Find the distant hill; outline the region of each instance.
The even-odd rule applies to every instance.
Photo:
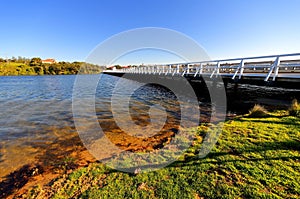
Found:
[[[10,59],[6,59],[0,58],[0,76],[19,75],[65,75],[78,74],[80,71],[80,74],[96,74],[102,72],[105,68],[105,67],[92,64],[83,62],[58,62],[54,61],[50,62],[46,62],[40,58],[31,58],[33,59],[21,58],[19,57],[18,59],[14,58]]]

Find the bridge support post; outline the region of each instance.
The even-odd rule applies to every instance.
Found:
[[[217,67],[216,70],[217,68],[216,75],[217,77],[220,73],[220,62],[217,63]]]
[[[240,65],[241,66],[240,71],[239,78],[240,80],[242,76],[244,71],[244,61],[242,58]]]
[[[203,71],[203,63],[201,63],[200,66],[200,75],[202,75]]]
[[[176,74],[179,74],[179,65],[180,67],[179,63],[176,67]]]
[[[275,69],[275,71],[273,77],[273,81],[275,81],[276,77],[278,74],[279,66],[280,62],[280,58],[281,57],[277,56],[275,62],[274,60],[274,64],[271,66],[267,76],[267,77],[263,80],[267,82],[269,79],[274,69]]]
[[[277,62],[275,66],[274,76],[273,77],[273,81],[275,81],[275,80],[278,75],[280,62],[280,57],[278,56],[276,60],[277,60]]]

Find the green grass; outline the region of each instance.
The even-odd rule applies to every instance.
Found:
[[[282,112],[270,113],[268,117],[258,118],[241,117],[225,122],[222,134],[213,150],[206,158],[201,159],[195,158],[202,139],[201,136],[186,153],[183,161],[178,161],[167,167],[153,172],[140,173],[136,175],[111,170],[100,163],[91,164],[87,167],[76,170],[55,180],[51,185],[43,187],[37,186],[27,193],[27,198],[41,198],[45,197],[58,198],[300,198],[300,118],[288,116],[286,112]],[[207,130],[207,126],[197,127],[199,135],[203,135],[203,131]]]

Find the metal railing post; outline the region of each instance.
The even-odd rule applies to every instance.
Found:
[[[187,68],[183,67],[183,71],[181,75],[182,76],[184,76],[186,73],[186,69]]]
[[[242,76],[244,71],[244,59],[242,59],[241,62],[241,66],[240,71],[239,78],[240,80]]]
[[[171,65],[169,65],[167,70],[165,74],[166,76],[170,70],[171,72]]]
[[[200,75],[202,75],[203,71],[203,63],[201,63],[200,66]]]
[[[211,79],[216,72],[216,77],[219,75],[220,63],[218,60],[217,64],[214,69],[210,77]]]
[[[196,68],[196,73],[195,71],[194,77],[196,77],[200,70],[201,63],[200,66]]]
[[[218,62],[217,65],[217,71],[215,72],[217,72],[216,76],[218,76],[220,73],[220,62]]]
[[[236,70],[236,71],[232,78],[234,80],[239,71],[240,71],[239,78],[240,80],[244,70],[244,59],[242,59],[237,69]]]
[[[160,75],[162,71],[162,73],[165,73],[165,66],[163,64],[161,67],[160,65],[161,69],[161,72],[158,74]]]
[[[177,71],[177,66],[179,65],[177,65],[172,74],[173,77]]]
[[[187,74],[191,73],[190,72],[189,64],[187,64]]]
[[[275,66],[275,72],[274,73],[273,80],[274,82],[277,76],[278,76],[280,63],[280,56],[277,57],[277,62]]]
[[[265,79],[264,80],[264,81],[268,81],[275,67],[276,69],[278,67],[280,63],[279,56],[277,56],[276,59],[273,64],[270,68],[268,73]],[[274,81],[276,77],[274,73],[273,79]]]

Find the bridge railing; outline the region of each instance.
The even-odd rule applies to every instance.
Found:
[[[155,65],[149,65],[116,70],[126,73],[146,74],[167,75],[176,75],[187,76],[187,75],[196,77],[197,76],[206,75],[212,78],[216,77],[220,75],[232,77],[230,78],[235,79],[240,79],[246,76],[260,76],[264,78],[264,81],[275,81],[279,74],[284,73],[300,73],[300,53],[293,54],[289,54],[275,55],[256,57],[251,57],[231,59],[217,60],[211,60],[198,62],[182,63],[169,64]]]

